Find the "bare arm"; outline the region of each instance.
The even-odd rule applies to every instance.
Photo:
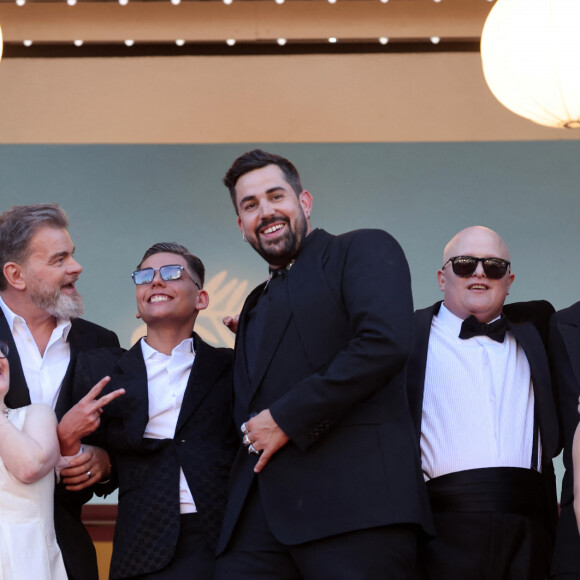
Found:
[[[32,483],[39,480],[53,469],[59,458],[59,445],[56,430],[57,422],[53,411],[48,406],[41,404],[28,406],[25,422],[21,432],[4,415],[0,415],[0,455],[7,469],[11,474],[24,483]]]

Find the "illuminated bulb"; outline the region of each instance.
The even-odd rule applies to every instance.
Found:
[[[380,0],[382,4],[383,3],[385,4],[388,3],[389,0]]]
[[[231,5],[233,1],[234,0],[223,0],[223,3],[227,5]]]
[[[74,40],[74,45],[77,47],[81,47],[83,44],[83,40]]]
[[[24,46],[29,47],[33,44],[33,41],[31,40],[24,40],[23,42]]]
[[[435,3],[439,3],[442,1],[440,0],[434,0]]]
[[[380,44],[385,45],[387,44],[389,40],[388,37],[381,37],[378,39]]]
[[[76,5],[77,1],[78,0],[67,0],[67,5],[72,6]]]
[[[119,4],[123,6],[124,6],[128,5],[129,1],[130,0],[118,0]]]
[[[24,6],[26,2],[26,0],[16,0],[17,7],[18,6]]]
[[[284,4],[285,0],[275,0],[275,3],[279,5],[280,5]]]
[[[175,6],[179,5],[181,2],[181,0],[170,0],[171,4]]]
[[[128,47],[130,47],[134,45],[134,40],[128,39],[124,41],[124,44]]]
[[[331,43],[335,43],[337,42],[337,38],[335,37],[331,37],[327,40]]]
[[[281,46],[284,46],[286,44],[287,40],[284,38],[278,38],[277,40],[277,44]]]
[[[335,4],[337,0],[329,0],[327,1],[331,4]]]
[[[436,36],[432,36],[431,38],[430,36],[430,41],[435,45],[439,43],[440,41],[440,37]]]
[[[227,45],[230,46],[230,47],[235,45],[236,44],[236,40],[234,39],[227,39],[226,42]]]
[[[176,41],[175,39],[175,44],[180,47],[184,46],[185,42],[185,40],[181,39],[177,39]]]

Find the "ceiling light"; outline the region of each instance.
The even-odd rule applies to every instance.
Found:
[[[230,47],[235,45],[236,44],[236,40],[234,39],[227,39],[226,42],[227,45],[230,46]]]
[[[331,37],[327,40],[331,43],[335,43],[337,42],[337,38],[335,37]]]
[[[175,42],[176,45],[180,47],[184,46],[185,42],[185,40],[183,39],[176,39]]]
[[[179,5],[181,2],[181,0],[170,0],[171,4],[175,6]]]
[[[234,0],[223,0],[223,3],[227,5],[231,5],[233,1]]]
[[[33,44],[33,41],[31,40],[24,40],[23,42],[24,46],[29,47]]]
[[[78,0],[65,0],[67,1],[67,5],[72,6],[76,5],[77,1]]]
[[[83,44],[83,40],[74,40],[74,45],[77,47],[81,47]]]
[[[278,38],[277,40],[277,44],[281,46],[284,46],[286,44],[287,40],[284,38]]]
[[[431,38],[430,36],[430,41],[435,45],[439,44],[440,40],[441,40],[440,37],[436,36],[432,36]]]
[[[284,4],[285,0],[275,0],[276,4],[280,5]]]
[[[16,0],[17,7],[18,6],[24,6],[26,2],[26,0]]]
[[[378,39],[380,44],[385,45],[387,44],[389,40],[388,37],[386,37],[382,36],[384,37],[379,37],[379,39]]]
[[[130,0],[118,0],[119,4],[123,6],[124,6],[128,5],[129,1]]]
[[[133,46],[135,41],[131,39],[128,39],[124,41],[124,44],[128,47],[129,47]]]
[[[382,4],[383,3],[385,4],[388,3],[389,0],[380,0]]]
[[[331,4],[335,4],[337,0],[329,0],[327,1]]]

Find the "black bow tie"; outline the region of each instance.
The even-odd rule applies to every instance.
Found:
[[[508,323],[507,318],[503,317],[491,323],[480,323],[475,316],[472,315],[463,321],[460,333],[459,338],[464,339],[468,339],[475,336],[485,335],[498,342],[502,343],[504,340],[506,332],[508,328]]]

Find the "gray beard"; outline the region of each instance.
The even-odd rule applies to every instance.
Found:
[[[42,281],[40,281],[37,288],[29,288],[29,296],[33,303],[39,308],[58,319],[72,319],[80,317],[84,311],[84,306],[82,297],[78,294],[74,296],[68,296],[61,293],[60,288],[54,292],[50,291]]]

